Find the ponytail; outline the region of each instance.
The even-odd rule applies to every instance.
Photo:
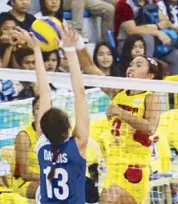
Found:
[[[52,167],[50,173],[48,174],[48,178],[51,182],[53,180],[55,172],[56,167],[56,163],[59,155],[60,153],[59,146],[57,145],[53,145],[53,152]]]
[[[49,174],[48,173],[48,178],[51,182],[53,180],[55,173],[57,162],[60,152],[60,145],[63,144],[68,137],[70,127],[70,123],[67,114],[61,110],[56,108],[52,108],[45,112],[40,121],[41,130],[48,140],[49,140],[52,147],[53,158],[52,161],[51,170]]]

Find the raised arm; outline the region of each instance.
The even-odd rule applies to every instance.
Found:
[[[95,65],[92,59],[90,54],[89,53],[86,48],[84,48],[80,50],[77,50],[77,53],[81,64],[83,68],[85,73],[88,74],[93,75],[97,75],[104,76],[103,72]]]
[[[49,86],[43,60],[41,50],[39,45],[38,45],[34,47],[35,61],[36,73],[37,81],[39,89],[39,97],[40,95],[39,102],[39,109],[37,121],[37,131],[40,136],[41,134],[40,121],[42,116],[43,116],[45,112],[51,108],[51,103],[52,105],[51,98],[51,90]],[[33,35],[32,40],[35,41],[36,41],[35,37]]]
[[[63,38],[64,50],[65,51],[69,66],[71,75],[71,80],[74,93],[75,101],[75,127],[73,133],[73,137],[75,137],[81,154],[84,158],[88,141],[89,133],[89,123],[90,125],[89,113],[86,95],[85,92],[83,78],[81,72],[79,63],[77,55],[74,47],[78,38],[78,35],[74,32],[67,28],[64,28]]]
[[[92,75],[106,76],[104,74],[94,63],[91,56],[88,51],[85,47],[84,43],[83,42],[82,38],[79,38],[76,46],[77,50],[77,55],[78,53],[79,60],[84,70],[84,73]],[[105,93],[112,99],[120,90],[113,89],[107,88],[101,88],[104,93]]]
[[[39,135],[41,135],[40,120],[44,113],[51,108],[51,92],[47,78],[43,60],[39,42],[35,37],[34,35],[20,28],[17,28],[17,34],[19,37],[27,42],[29,47],[31,47],[34,51],[35,57],[35,61],[36,73],[37,81],[39,89],[39,93],[40,97],[39,102],[39,109],[37,127],[37,131]]]

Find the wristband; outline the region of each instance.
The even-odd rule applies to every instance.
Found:
[[[76,50],[78,50],[79,51],[84,49],[85,47],[85,45],[81,36],[80,36],[76,45]]]
[[[63,48],[64,52],[75,52],[76,50],[76,48],[74,47],[65,47]]]

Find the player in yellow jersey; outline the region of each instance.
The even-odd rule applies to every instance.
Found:
[[[26,128],[19,132],[16,138],[15,147],[16,156],[15,167],[13,178],[13,189],[21,195],[28,198],[33,199],[35,198],[37,187],[38,189],[40,177],[40,172],[37,155],[36,154],[36,145],[38,140],[38,136],[36,130],[36,118],[39,106],[39,97],[37,97],[33,100],[32,105],[33,113],[34,117],[34,121],[27,126]]]
[[[0,163],[0,204],[20,204],[18,203],[27,204],[35,204],[35,200],[28,200],[28,199],[21,196],[17,193],[14,193],[12,188],[11,190],[9,187],[7,176],[11,173],[11,168],[8,162],[7,161],[3,161],[1,162]]]
[[[165,173],[169,173],[171,171],[169,170],[176,171],[177,171],[178,167],[178,165],[173,163],[172,164],[172,169],[171,166],[171,150],[175,152],[177,155],[178,149],[178,139],[177,135],[178,131],[178,110],[171,110],[162,114],[158,128],[156,132],[157,135],[160,135],[166,137],[167,141],[168,142],[163,144],[165,145],[162,147],[160,146],[159,150],[161,158],[161,172]]]
[[[178,94],[176,93],[167,93],[168,108],[168,110],[171,109],[178,109]],[[178,75],[174,75],[172,76],[168,76],[163,79],[166,81],[173,81],[178,82]]]
[[[149,138],[155,131],[159,121],[161,110],[161,103],[158,95],[152,92],[134,91],[126,90],[106,89],[102,89],[105,93],[109,95],[112,100],[112,106],[107,109],[107,114],[110,119],[110,130],[104,133],[100,139],[102,149],[104,152],[108,169],[108,175],[103,192],[100,199],[101,204],[107,203],[126,204],[141,204],[149,192],[149,169],[151,158],[151,152],[150,147],[153,143]],[[151,58],[137,57],[132,61],[130,66],[127,71],[127,77],[133,78],[152,79],[163,79],[163,71],[162,64]],[[89,74],[104,75],[93,63],[85,48],[77,52],[85,68],[85,72]]]

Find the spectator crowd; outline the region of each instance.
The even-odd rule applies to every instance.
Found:
[[[107,75],[124,77],[129,64],[132,59],[139,55],[145,55],[151,57],[155,56],[169,65],[167,71],[170,75],[174,75],[178,74],[177,61],[178,54],[177,47],[178,37],[177,35],[178,27],[177,1],[161,1],[155,2],[124,0],[81,0],[76,2],[75,0],[55,0],[51,1],[39,0],[40,1],[32,0],[11,0],[6,3],[11,6],[11,10],[0,13],[0,30],[1,34],[0,43],[0,55],[3,68],[7,68],[31,70],[35,69],[34,56],[33,51],[27,47],[25,43],[13,38],[13,31],[17,25],[28,31],[35,19],[44,16],[54,16],[65,24],[69,23],[64,18],[64,11],[72,10],[72,22],[70,22],[73,28],[78,31],[85,41],[90,44],[87,38],[87,34],[82,30],[85,9],[89,10],[92,16],[99,16],[102,20],[100,25],[101,29],[101,42],[96,42],[93,58],[95,64]],[[8,81],[2,81],[1,92],[1,101],[8,101],[16,99],[24,99],[35,95],[35,84],[19,82],[13,84]],[[64,72],[68,71],[67,61],[65,60],[65,56],[62,50],[55,50],[47,53],[43,53],[44,60],[47,71],[56,72]],[[35,8],[36,14],[31,14],[30,11],[30,7]]]

